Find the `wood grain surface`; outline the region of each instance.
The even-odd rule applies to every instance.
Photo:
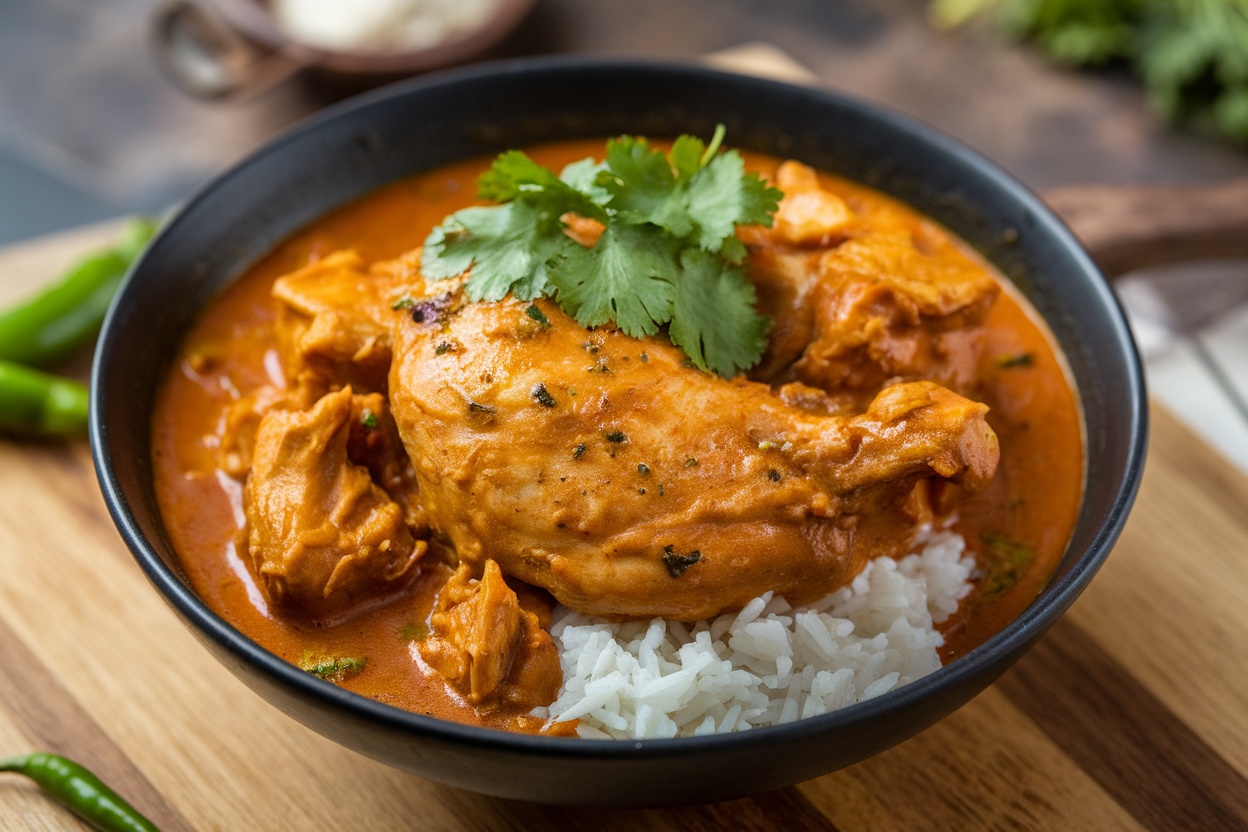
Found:
[[[1248,179],[1242,178],[1220,183],[1198,186],[1153,185],[1147,186],[1070,186],[1045,192],[1045,200],[1072,228],[1094,256],[1102,270],[1113,278],[1146,267],[1204,259],[1248,259]]]
[[[442,830],[568,829],[573,830],[951,830],[955,829],[1248,830],[1248,604],[1248,479],[1156,406],[1149,460],[1137,505],[1109,562],[1074,607],[1024,659],[973,702],[912,740],[859,765],[780,792],[727,803],[672,810],[600,811],[558,809],[480,796],[431,783],[356,755],[311,732],[266,704],[209,656],[150,587],[116,534],[99,495],[86,444],[20,444],[0,438],[0,756],[34,750],[62,752],[90,766],[165,830],[421,829]],[[111,224],[0,251],[0,305],[30,290],[117,230]],[[0,775],[0,830],[77,829],[82,825],[21,778]]]

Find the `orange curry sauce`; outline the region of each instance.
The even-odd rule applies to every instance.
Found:
[[[390,259],[421,244],[429,231],[449,213],[473,203],[476,179],[491,160],[473,159],[401,181],[334,212],[287,240],[221,294],[188,334],[158,396],[152,441],[157,495],[168,531],[194,590],[213,610],[268,650],[297,665],[326,656],[368,657],[363,670],[340,681],[343,687],[397,707],[441,718],[514,730],[538,730],[541,721],[505,712],[479,713],[453,692],[437,674],[424,671],[412,641],[423,633],[436,591],[451,573],[445,565],[428,566],[407,591],[328,627],[312,627],[270,611],[247,558],[235,546],[242,522],[241,484],[216,469],[224,409],[238,396],[281,377],[274,330],[277,303],[269,294],[274,279],[332,251],[354,247],[367,262]],[[942,627],[947,641],[941,655],[946,662],[981,643],[1019,614],[1046,584],[1061,558],[1078,515],[1084,480],[1082,428],[1077,401],[1051,335],[1034,312],[1003,279],[1005,289],[989,314],[977,395],[992,408],[987,419],[1000,438],[1001,464],[992,484],[960,506],[954,529],[966,538],[968,549],[999,565],[1020,553],[1010,542],[1024,543],[1032,558],[1009,565],[1007,588],[975,591]],[[601,140],[556,143],[529,150],[534,159],[555,169],[586,156],[602,156]],[[877,192],[829,175],[820,182],[858,211],[892,201]],[[749,167],[769,174],[779,160],[745,153]]]

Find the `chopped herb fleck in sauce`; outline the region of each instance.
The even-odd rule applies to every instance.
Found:
[[[649,357],[647,353],[644,352],[640,354],[640,361],[643,363],[648,363]]]
[[[650,468],[644,463],[639,463],[637,467],[638,473],[642,476],[647,476],[650,472]]]
[[[1030,353],[1021,353],[1013,356],[1003,356],[997,359],[997,367],[1004,368],[1029,367],[1034,366],[1034,356]]]
[[[702,556],[699,550],[693,550],[686,554],[675,553],[673,545],[665,545],[662,558],[663,562],[669,573],[673,578],[678,577],[694,564],[701,560]]]
[[[531,396],[537,403],[545,407],[550,408],[556,407],[556,401],[549,393],[544,383],[539,382],[531,390]]]
[[[685,463],[685,467],[696,467],[700,464],[697,459],[691,457],[686,459]]]
[[[575,448],[573,454],[573,459],[580,459],[584,455],[587,450],[586,444],[582,443],[578,443]]]
[[[770,469],[768,472],[768,478],[773,482],[781,482],[782,477],[779,471],[775,469]]]
[[[981,538],[985,548],[978,563],[984,574],[980,581],[980,601],[985,602],[994,600],[1002,596],[1015,586],[1025,569],[1036,557],[1032,548],[1005,535],[997,533],[984,533]]]
[[[416,641],[422,641],[427,637],[428,633],[427,625],[424,622],[416,621],[407,623],[400,628],[399,635],[400,640],[405,642]]]
[[[365,408],[362,412],[360,419],[361,424],[368,429],[376,429],[379,424],[376,414],[371,409]]]
[[[404,297],[393,302],[390,308],[393,310],[409,309],[414,305],[414,301],[409,297]]]
[[[468,405],[468,411],[476,413],[481,413],[489,415],[494,415],[498,412],[495,407],[469,400]]]
[[[617,430],[607,434],[605,437],[608,442],[615,444],[623,444],[627,439],[626,435],[621,431]]]
[[[366,659],[346,657],[318,658],[306,657],[300,665],[301,669],[320,678],[335,681],[340,681],[348,676],[354,675],[362,670],[366,663]]]
[[[442,355],[448,352],[454,351],[454,347],[450,342],[444,341],[437,344],[435,351],[435,355]]]
[[[525,314],[540,325],[542,329],[548,328],[550,325],[548,318],[536,304],[530,304],[525,310]]]

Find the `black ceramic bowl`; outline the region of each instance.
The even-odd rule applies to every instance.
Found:
[[[1034,195],[980,156],[929,128],[880,109],[829,93],[697,67],[578,59],[546,59],[484,66],[396,86],[338,106],[270,144],[209,185],[168,223],[124,284],[104,327],[94,367],[91,423],[94,457],[105,498],[122,536],[155,587],[211,651],[248,685],[284,712],[348,748],[421,776],[471,790],[532,801],[585,805],[660,805],[726,799],[789,785],[858,762],[919,732],[968,701],[1009,667],[1070,605],[1101,565],[1122,528],[1141,475],[1146,435],[1146,409],[1141,369],[1124,317],[1105,280],[1070,232]],[[182,336],[205,304],[280,241],[327,212],[394,180],[456,160],[556,138],[636,134],[670,137],[686,131],[707,136],[722,121],[733,145],[793,158],[871,185],[936,218],[977,248],[1015,282],[1048,322],[1064,350],[1081,396],[1086,425],[1087,488],[1069,550],[1049,587],[1018,619],[988,642],[932,675],[884,696],[821,717],[735,735],[627,742],[522,736],[445,722],[389,707],[317,679],[265,651],[215,614],[188,587],[156,506],[149,447],[154,393]]]

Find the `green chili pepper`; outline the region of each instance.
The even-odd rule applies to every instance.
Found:
[[[88,391],[85,385],[5,361],[0,361],[0,431],[47,437],[73,437],[86,435],[88,416]]]
[[[0,760],[0,772],[15,772],[28,777],[94,828],[103,832],[159,832],[158,828],[138,812],[87,769],[67,758],[47,753],[34,753]]]
[[[155,222],[141,217],[131,224],[121,242],[111,249],[88,256],[71,269],[59,282],[26,301],[0,313],[0,359],[38,367],[46,367],[62,361],[87,344],[97,333],[113,296],[126,273],[155,231]]]

